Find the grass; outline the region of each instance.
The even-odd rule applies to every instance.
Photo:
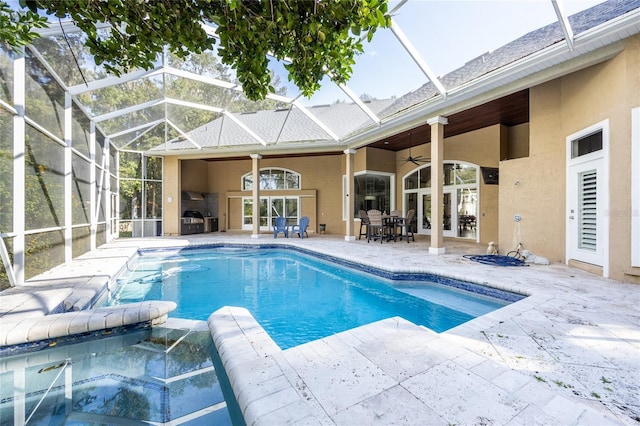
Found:
[[[565,383],[559,380],[554,380],[553,383],[555,383],[557,386],[568,389],[573,388],[573,386],[569,384],[565,384]]]

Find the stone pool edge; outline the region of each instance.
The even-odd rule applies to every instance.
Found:
[[[230,383],[246,425],[263,424],[285,424],[314,423],[324,418],[323,423],[331,422],[330,418],[307,388],[302,379],[286,359],[282,350],[245,308],[225,306],[211,314],[207,321],[211,336]]]

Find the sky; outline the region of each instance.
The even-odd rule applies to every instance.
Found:
[[[441,76],[460,67],[469,61],[487,52],[492,51],[529,32],[556,21],[556,14],[551,0],[408,0],[394,16],[394,20],[436,76]],[[365,43],[365,53],[357,58],[352,77],[347,86],[359,96],[364,94],[380,99],[402,95],[416,89],[428,81],[396,39],[390,30],[378,30],[371,43]],[[302,99],[303,104],[312,105],[333,102],[337,97],[345,101],[347,96],[326,79],[322,89],[309,100]],[[602,0],[558,0],[567,14],[571,15],[602,2]],[[390,0],[390,11],[398,4],[398,0]]]

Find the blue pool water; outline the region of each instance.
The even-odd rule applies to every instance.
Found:
[[[228,383],[216,356],[209,332],[155,327],[120,335],[52,347],[41,351],[0,358],[0,425],[85,425],[89,424],[112,425],[143,424],[244,425],[232,397],[230,406],[224,399],[229,393]]]
[[[213,248],[193,250],[142,252],[135,268],[124,275],[109,304],[122,304],[148,300],[169,300],[177,302],[178,308],[169,316],[190,319],[206,320],[212,312],[224,306],[239,306],[247,308],[280,347],[284,349],[386,318],[400,316],[416,324],[441,332],[510,303],[506,300],[470,292],[436,282],[412,280],[394,281],[288,249],[260,248],[252,249]]]

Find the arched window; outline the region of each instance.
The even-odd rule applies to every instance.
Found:
[[[260,190],[284,190],[301,189],[301,178],[300,174],[287,169],[277,168],[266,168],[260,170]],[[253,190],[253,175],[251,171],[242,177],[242,190]]]

